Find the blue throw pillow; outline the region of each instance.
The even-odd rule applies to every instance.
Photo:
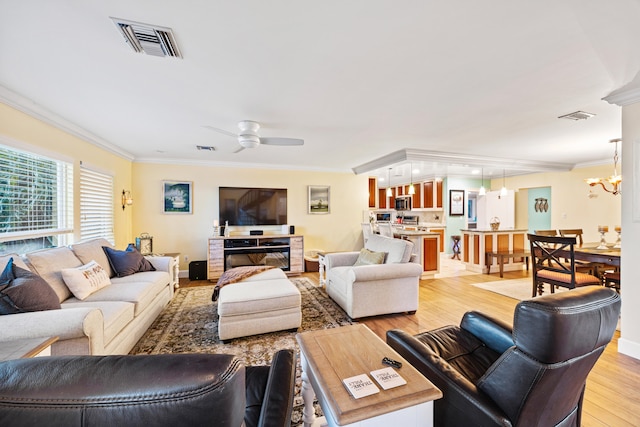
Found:
[[[117,277],[123,277],[131,275],[138,272],[151,271],[155,271],[155,269],[151,263],[145,258],[140,253],[135,247],[129,247],[124,251],[116,250],[106,246],[102,246],[104,251],[114,272]]]
[[[36,274],[16,266],[13,263],[13,258],[10,259],[0,277],[0,315],[12,314],[28,312],[59,309],[61,308],[58,296],[45,280]]]

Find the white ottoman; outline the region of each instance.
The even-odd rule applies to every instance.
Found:
[[[228,340],[234,338],[289,329],[298,329],[301,324],[301,297],[300,292],[281,269],[274,268],[255,275],[236,283],[230,284],[222,287],[217,301],[219,320],[218,331],[220,340]]]

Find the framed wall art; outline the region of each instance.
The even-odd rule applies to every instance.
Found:
[[[192,214],[193,197],[192,190],[192,182],[188,181],[163,181],[163,213],[170,214]]]
[[[449,193],[450,197],[449,198],[449,216],[464,216],[464,190],[450,190]]]
[[[308,186],[308,214],[330,214],[330,186]]]

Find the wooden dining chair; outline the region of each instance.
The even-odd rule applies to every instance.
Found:
[[[576,260],[576,267],[577,271],[584,273],[591,274],[595,276],[599,276],[598,270],[603,268],[605,264]],[[565,237],[576,237],[578,248],[583,246],[583,229],[560,229],[559,232],[560,236]]]
[[[532,297],[542,295],[545,283],[550,284],[550,292],[554,293],[556,285],[571,289],[582,286],[591,285],[601,285],[600,279],[592,275],[576,271],[574,246],[576,245],[576,237],[545,236],[534,234],[528,234],[532,259],[532,272],[533,282]]]
[[[620,294],[620,272],[611,272],[607,271],[604,272],[602,282],[605,287],[609,287],[615,289]]]
[[[534,232],[536,235],[549,236],[556,236],[558,235],[557,230],[534,230]]]

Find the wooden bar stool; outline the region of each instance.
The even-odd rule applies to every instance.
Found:
[[[453,242],[452,251],[453,249],[453,254],[451,258],[452,259],[456,259],[460,260],[460,246],[461,236],[459,235],[452,235],[451,238]]]

